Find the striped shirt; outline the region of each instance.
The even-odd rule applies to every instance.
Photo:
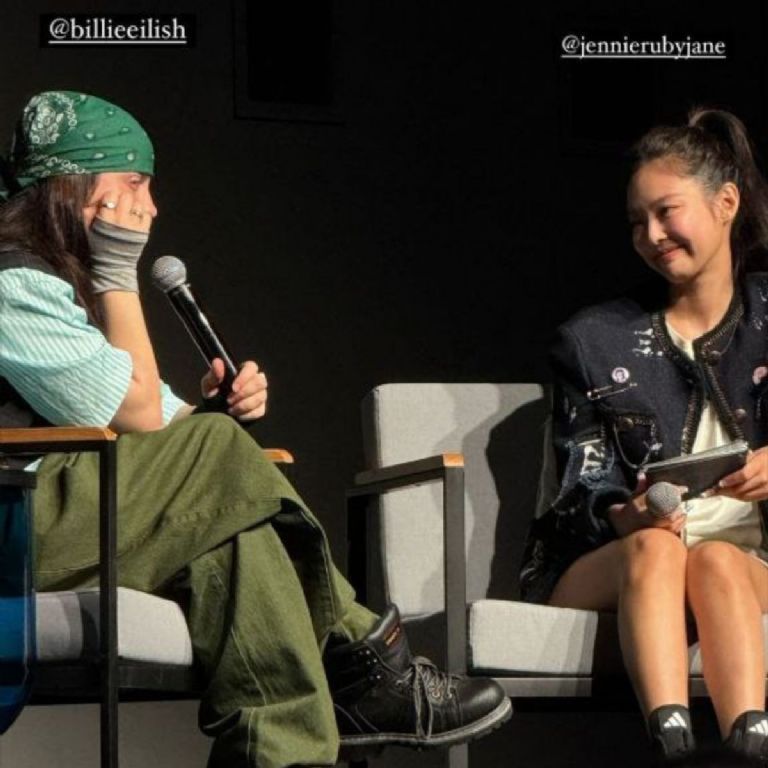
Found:
[[[110,423],[127,393],[132,376],[132,360],[130,354],[109,344],[102,331],[88,323],[85,310],[76,303],[72,286],[61,278],[33,268],[15,267],[0,271],[0,373],[36,412],[54,425],[106,426]],[[173,393],[166,383],[161,382],[163,423],[167,424],[184,402]]]

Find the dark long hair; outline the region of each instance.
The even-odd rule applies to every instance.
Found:
[[[731,228],[732,267],[735,281],[748,271],[764,270],[768,268],[768,184],[757,166],[754,148],[743,123],[733,114],[723,110],[698,107],[689,112],[687,126],[661,126],[651,129],[631,149],[632,173],[647,162],[658,159],[667,159],[681,163],[685,174],[696,178],[710,194],[714,194],[727,182],[735,183],[740,193],[740,206]]]
[[[17,192],[6,202],[0,205],[0,244],[31,252],[47,261],[58,275],[73,286],[77,302],[86,310],[90,322],[100,327],[102,318],[92,290],[89,273],[90,253],[82,214],[82,210],[89,200],[96,181],[96,174],[58,175],[44,179]]]

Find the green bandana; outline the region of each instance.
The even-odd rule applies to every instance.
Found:
[[[23,188],[44,178],[60,175],[109,172],[133,172],[154,175],[154,153],[152,144],[146,132],[130,114],[121,108],[92,95],[67,91],[48,91],[32,97],[25,107],[11,147],[10,169],[17,185]],[[0,198],[8,194],[0,190]]]

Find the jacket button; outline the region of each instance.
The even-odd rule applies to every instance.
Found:
[[[740,423],[744,421],[747,415],[747,411],[742,408],[736,408],[733,412],[733,417],[735,422]]]
[[[721,353],[717,350],[710,350],[706,355],[705,360],[711,364],[717,364],[721,357]]]
[[[622,416],[617,420],[617,425],[620,430],[628,430],[634,428],[634,420],[630,417],[626,416]]]

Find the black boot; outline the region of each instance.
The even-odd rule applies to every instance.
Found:
[[[363,641],[340,645],[326,650],[324,660],[343,748],[378,747],[394,744],[419,748],[445,746],[473,740],[496,728],[510,717],[512,707],[502,688],[494,681],[481,678],[466,678],[441,672],[426,658],[412,657],[397,608],[393,604]]]
[[[753,759],[756,765],[768,765],[768,715],[766,711],[753,710],[742,713],[734,722],[729,736],[724,743],[725,747],[732,751],[744,754]]]
[[[663,765],[682,758],[696,748],[693,734],[689,710],[681,705],[666,705],[653,710],[648,717],[648,731],[651,738],[656,759],[658,765]]]

